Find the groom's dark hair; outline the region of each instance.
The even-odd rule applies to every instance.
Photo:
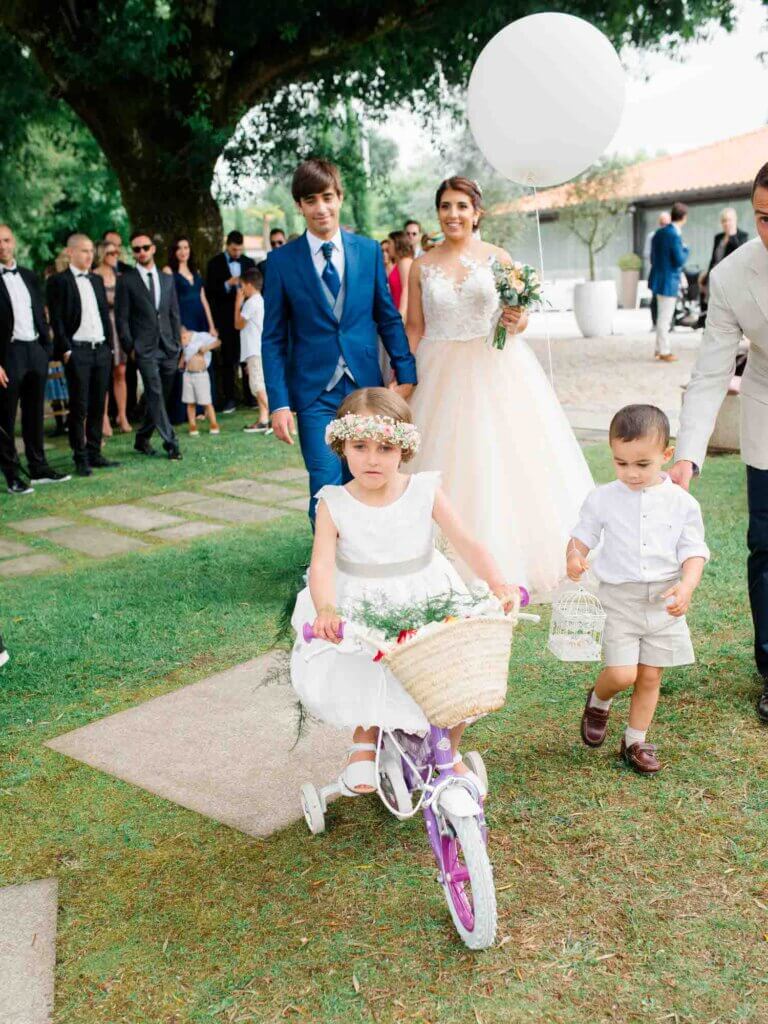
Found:
[[[670,438],[670,425],[668,417],[661,409],[652,405],[644,404],[632,404],[624,407],[617,412],[611,421],[609,429],[609,444],[615,440],[628,442],[641,438],[657,437],[663,448],[667,448]]]
[[[755,192],[759,188],[764,188],[768,189],[768,163],[765,163],[759,170],[754,180],[751,194],[751,198],[754,199]]]
[[[299,204],[301,200],[331,189],[341,198],[343,191],[339,170],[333,163],[321,158],[311,158],[304,161],[297,167],[292,180],[292,195],[295,202]]]

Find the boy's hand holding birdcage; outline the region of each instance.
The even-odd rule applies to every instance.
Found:
[[[589,570],[589,564],[586,557],[590,550],[581,542],[571,537],[567,551],[567,574],[569,579],[575,582],[579,580],[583,574]]]

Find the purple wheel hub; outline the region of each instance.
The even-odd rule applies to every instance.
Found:
[[[441,836],[441,849],[442,871],[445,881],[444,883],[452,904],[464,928],[468,931],[473,931],[475,922],[474,910],[471,898],[471,887],[467,885],[470,877],[468,872],[461,861],[461,847],[456,837]]]

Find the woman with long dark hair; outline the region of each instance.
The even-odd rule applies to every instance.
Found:
[[[162,269],[173,276],[179,305],[180,317],[182,325],[193,331],[206,331],[214,336],[218,336],[204,289],[203,279],[197,268],[190,240],[187,236],[181,235],[174,240],[169,249],[167,265]]]

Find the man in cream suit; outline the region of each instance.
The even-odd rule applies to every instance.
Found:
[[[758,237],[742,245],[717,265],[710,274],[710,295],[706,326],[699,354],[684,400],[672,479],[687,489],[704,462],[708,441],[733,373],[738,346],[743,334],[751,341],[749,356],[741,387],[741,453],[747,468],[749,517],[748,546],[748,582],[755,636],[755,660],[764,685],[757,709],[760,720],[768,725],[768,162],[759,170],[753,185],[752,200]]]

